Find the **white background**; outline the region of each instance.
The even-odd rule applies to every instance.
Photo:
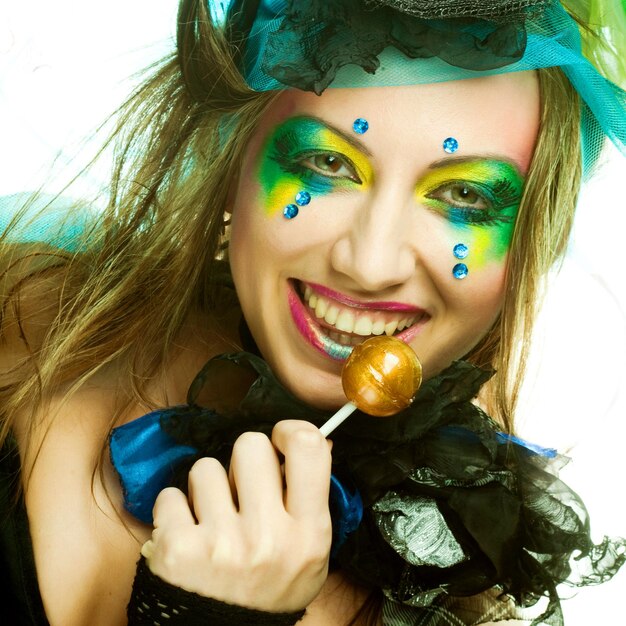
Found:
[[[616,157],[584,192],[568,256],[559,276],[554,278],[540,318],[518,420],[521,435],[542,445],[556,447],[574,459],[562,475],[587,501],[592,517],[592,528],[597,538],[606,533],[626,536],[626,490],[624,486],[626,446],[626,226],[625,161]],[[49,164],[56,159],[55,172],[75,171],[85,159],[71,162],[81,142],[111,113],[137,81],[130,75],[173,49],[176,0],[109,0],[105,3],[64,0],[0,1],[0,196],[32,190],[50,176]],[[581,592],[576,599],[565,603],[568,626],[612,625],[624,622],[621,598],[626,591],[626,572],[622,572],[611,584]],[[87,191],[106,178],[106,168],[82,184]],[[66,177],[59,175],[48,186],[54,192]]]

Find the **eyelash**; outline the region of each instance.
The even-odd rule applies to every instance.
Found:
[[[475,183],[469,184],[463,181],[455,181],[446,183],[427,193],[426,197],[445,205],[447,209],[448,217],[453,223],[468,224],[479,226],[488,226],[513,222],[514,217],[507,215],[499,215],[504,209],[519,203],[520,195],[514,188],[510,180],[498,179],[489,187]],[[438,195],[443,192],[461,187],[467,189],[477,195],[487,206],[486,208],[476,208],[468,205],[456,204],[449,200],[444,200]]]
[[[451,181],[443,184],[425,195],[426,197],[445,205],[448,219],[454,223],[488,227],[487,226],[510,223],[514,217],[500,214],[504,209],[519,203],[521,196],[508,179],[498,179],[490,185],[460,181]],[[310,150],[298,152],[299,138],[295,131],[290,130],[285,132],[275,140],[273,152],[269,156],[287,172],[307,182],[312,191],[326,191],[331,181],[350,181],[356,184],[363,184],[353,163],[343,154],[327,150]],[[467,188],[486,204],[486,208],[477,208],[467,205],[455,204],[450,200],[444,200],[437,196],[443,192],[461,187]],[[305,164],[306,160],[324,156],[338,158],[344,167],[351,171],[352,176],[335,176]]]
[[[451,207],[448,212],[448,218],[452,223],[459,224],[468,224],[476,226],[488,226],[511,223],[515,219],[511,216],[489,213],[483,209],[478,209]]]
[[[333,180],[348,180],[356,184],[363,184],[356,172],[356,168],[350,159],[340,153],[328,150],[310,150],[297,152],[298,139],[294,131],[288,131],[275,140],[274,151],[269,157],[276,162],[287,172],[301,178],[314,185],[316,181],[327,183]],[[335,157],[340,161],[342,166],[350,170],[352,176],[334,176],[319,169],[314,169],[313,165],[305,165],[305,161],[316,157]]]

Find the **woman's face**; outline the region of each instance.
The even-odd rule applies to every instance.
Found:
[[[411,345],[423,363],[425,377],[433,376],[475,346],[493,324],[501,308],[508,251],[516,215],[539,127],[539,94],[535,73],[523,72],[455,82],[389,88],[328,89],[322,96],[287,90],[266,113],[248,147],[233,202],[230,253],[232,271],[243,312],[261,352],[285,385],[298,396],[316,406],[332,408],[345,403],[340,377],[342,363],[352,347],[373,334],[392,333]],[[352,124],[360,118],[370,125],[365,133],[356,133]],[[459,145],[455,152],[444,151],[444,140],[454,137]],[[452,269],[462,263],[468,268],[465,278],[456,278]],[[283,213],[288,204],[298,208],[298,214],[289,220]]]

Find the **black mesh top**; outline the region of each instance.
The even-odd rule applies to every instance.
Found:
[[[14,504],[19,481],[20,463],[16,442],[10,437],[0,452],[0,603],[3,615],[12,615],[14,620],[10,623],[15,626],[48,626],[48,621],[45,614],[38,584],[28,520],[24,501],[22,497]]]

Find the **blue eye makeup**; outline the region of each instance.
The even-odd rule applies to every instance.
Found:
[[[427,198],[445,203],[448,207],[448,213],[450,221],[457,224],[489,225],[510,223],[516,219],[514,215],[506,213],[506,209],[518,206],[521,199],[521,195],[508,180],[498,180],[493,185],[469,184],[464,182],[452,183],[447,186],[440,187],[434,191],[426,194]]]
[[[417,202],[441,215],[455,231],[462,231],[468,247],[472,249],[472,266],[478,270],[492,262],[500,262],[508,251],[518,209],[523,193],[524,179],[515,166],[509,162],[471,157],[439,163],[425,174],[419,182],[416,189]]]
[[[367,188],[372,178],[372,169],[364,153],[340,131],[334,130],[316,118],[304,117],[294,117],[280,124],[268,138],[261,154],[258,173],[267,214],[272,215],[279,209],[290,203],[302,189],[315,196],[342,190],[362,190]]]
[[[479,226],[507,225],[513,223],[521,199],[523,188],[523,178],[512,165],[504,162],[481,160],[463,160],[436,169],[426,174],[416,189],[418,201],[444,214],[453,224]]]

